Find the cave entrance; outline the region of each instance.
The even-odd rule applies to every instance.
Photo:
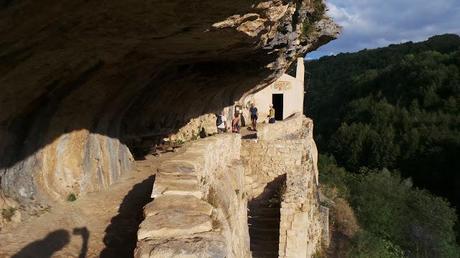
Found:
[[[285,189],[286,175],[282,175],[271,182],[267,184],[262,194],[250,201],[248,205],[249,210],[248,215],[248,220],[250,239],[250,249],[254,258],[278,258],[279,250],[280,221],[281,217],[280,211],[281,207],[281,199]]]
[[[284,98],[284,94],[273,94],[272,96],[272,100],[273,106],[275,110],[275,119],[278,120],[283,120],[283,110]]]

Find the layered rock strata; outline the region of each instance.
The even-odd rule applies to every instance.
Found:
[[[218,112],[246,94],[267,85],[283,73],[294,59],[336,37],[339,28],[324,15],[320,20],[304,23],[318,9],[318,1],[304,0],[300,1],[260,0],[185,1],[133,0],[94,1],[76,0],[70,3],[56,0],[37,1],[29,0],[17,0],[0,3],[0,120],[0,190],[9,198],[13,198],[27,207],[65,198],[72,194],[76,196],[108,187],[129,171],[133,160],[130,150],[147,139],[153,142],[170,133],[174,133],[191,121],[207,114]],[[183,130],[185,139],[191,138],[200,128]]]

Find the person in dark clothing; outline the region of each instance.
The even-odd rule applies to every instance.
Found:
[[[252,123],[252,129],[255,131],[257,131],[256,124],[257,126],[258,114],[258,110],[255,106],[253,102],[251,105],[250,111],[249,109]]]

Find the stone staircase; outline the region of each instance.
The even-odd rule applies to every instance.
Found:
[[[281,185],[285,182],[285,177],[282,176],[265,186],[261,194],[250,202],[249,206],[248,221],[250,237],[250,248],[254,258],[274,258],[278,257],[280,228],[280,220],[281,216],[280,212],[281,206]]]
[[[239,160],[241,141],[237,135],[231,134],[223,134],[193,142],[185,146],[185,150],[171,159],[163,161],[156,173],[156,177],[151,197],[155,199],[144,207],[144,219],[138,229],[138,242],[134,257],[139,258],[196,257],[249,257],[248,238],[242,239],[242,233],[234,229],[246,223],[247,200],[243,197],[244,181],[244,170]],[[224,215],[229,213],[234,215],[230,217]],[[236,219],[241,217],[241,223]]]
[[[278,257],[279,239],[280,210],[279,205],[270,207],[267,206],[263,207],[254,207],[250,208],[250,214],[248,220],[249,225],[250,241],[250,247],[252,254],[254,258],[274,258]]]

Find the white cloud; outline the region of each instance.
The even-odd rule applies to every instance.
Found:
[[[419,41],[424,40],[433,35],[447,33],[455,33],[460,34],[460,1],[456,0],[387,0],[383,1],[379,0],[328,0],[328,5],[329,13],[339,25],[343,26],[343,34],[339,39],[323,47],[317,52],[312,54],[313,58],[331,53],[359,51],[364,48],[373,48],[385,46],[394,43],[401,43],[409,40],[414,41]]]

